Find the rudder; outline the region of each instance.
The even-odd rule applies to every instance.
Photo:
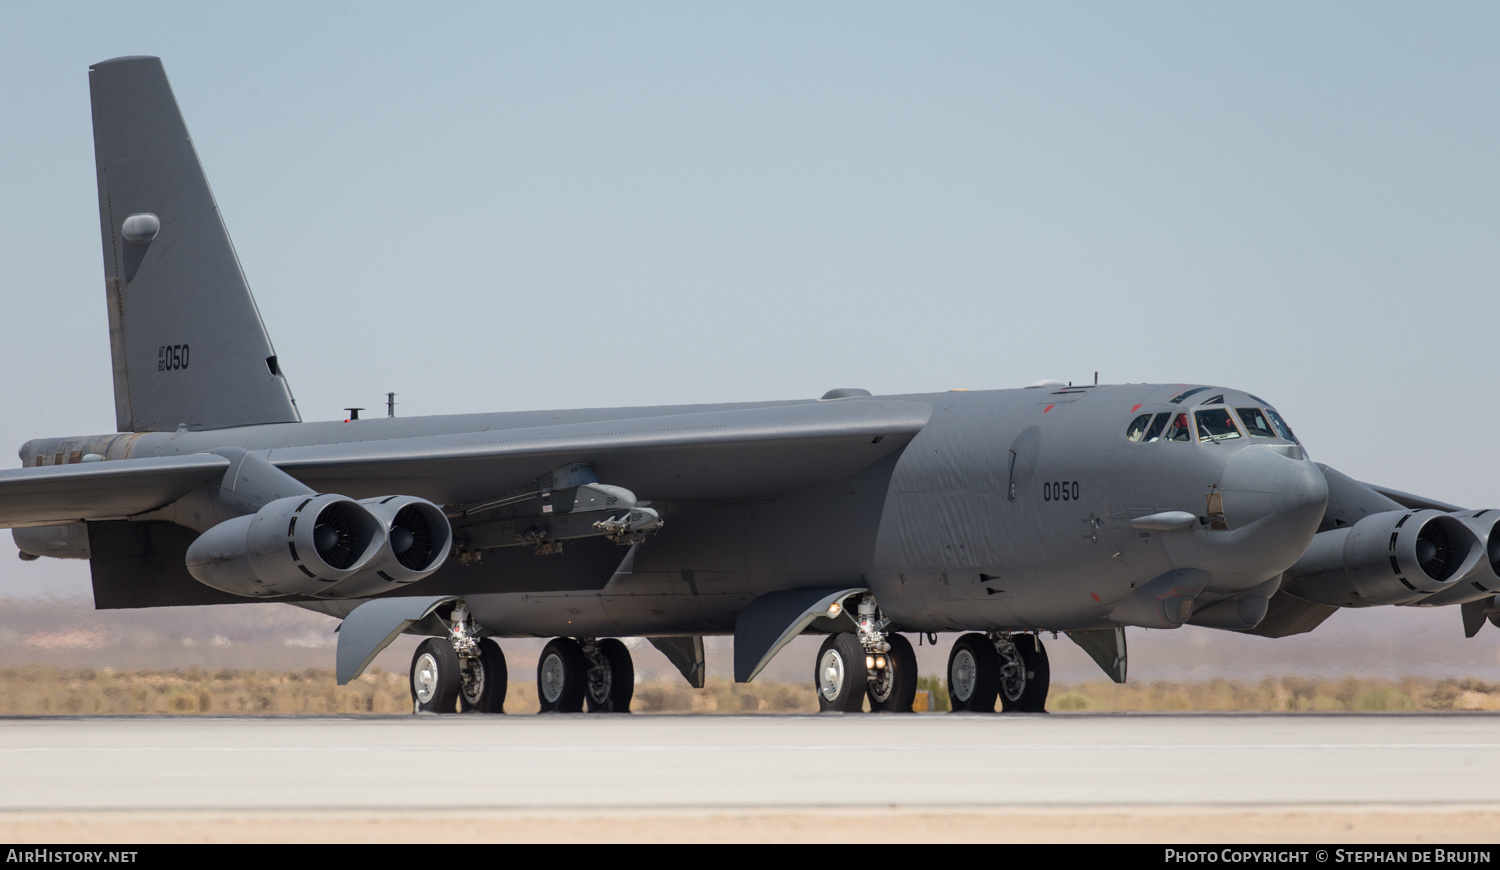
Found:
[[[125,57],[100,62],[90,67],[91,97],[117,422],[120,432],[171,431],[185,424],[191,429],[213,429],[267,423],[300,422],[300,417],[158,57]]]

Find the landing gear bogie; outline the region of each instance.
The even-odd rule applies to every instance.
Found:
[[[1046,651],[1037,635],[996,632],[988,635],[976,633],[965,634],[956,641],[950,653],[948,669],[948,686],[952,711],[994,712],[997,699],[1004,712],[1044,712],[1050,681],[1050,669]]]

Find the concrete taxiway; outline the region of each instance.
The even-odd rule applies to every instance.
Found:
[[[445,819],[511,819],[521,832],[545,829],[548,819],[629,815],[678,820],[660,839],[685,838],[685,817],[728,813],[744,819],[860,814],[861,806],[912,818],[975,819],[980,831],[997,831],[985,820],[1029,814],[1071,824],[1082,816],[1156,815],[1155,834],[1170,831],[1169,819],[1188,814],[1244,818],[1246,811],[1288,818],[1326,813],[1411,819],[1413,813],[1471,819],[1462,830],[1493,839],[1500,827],[1500,715],[1301,715],[769,716],[460,716],[315,718],[81,718],[0,720],[0,832],[44,818],[107,820],[113,814],[148,814],[138,822],[288,815],[304,821],[324,813],[355,821],[395,813]],[[1440,840],[1471,838],[1456,830]],[[621,831],[643,830],[632,820]]]

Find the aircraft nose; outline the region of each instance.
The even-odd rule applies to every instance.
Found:
[[[1320,470],[1294,445],[1249,445],[1236,452],[1226,463],[1221,480],[1222,484],[1225,517],[1231,530],[1244,529],[1253,526],[1273,526],[1287,536],[1310,542],[1324,514],[1328,497],[1328,486]]]

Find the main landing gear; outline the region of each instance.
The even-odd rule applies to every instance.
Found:
[[[508,675],[504,654],[495,640],[472,636],[473,626],[464,610],[456,608],[449,638],[428,638],[418,647],[411,664],[410,683],[415,713],[448,713],[461,712],[502,713],[508,684]],[[629,712],[634,688],[634,668],[629,651],[620,640],[555,638],[546,645],[538,662],[537,683],[541,712]]]
[[[948,688],[952,711],[993,712],[998,698],[1003,712],[1044,712],[1050,680],[1050,671],[1046,652],[1038,635],[992,632],[987,634],[972,633],[961,636],[953,645],[948,664]]]
[[[453,612],[449,638],[428,638],[418,648],[412,661],[410,683],[415,713],[452,713],[458,711],[502,714],[508,683],[507,668],[503,652],[494,640],[475,636],[475,627],[465,607],[460,604]]]
[[[867,698],[872,712],[911,712],[916,693],[917,663],[911,644],[903,636],[886,631],[891,622],[880,615],[872,596],[866,595],[859,602],[856,623],[858,631],[831,635],[824,642],[817,656],[814,679],[821,711],[861,712]]]
[[[586,706],[590,713],[628,713],[634,690],[634,671],[630,652],[620,640],[612,638],[592,639],[555,638],[546,645],[538,662],[537,681],[540,712],[580,713]]]

